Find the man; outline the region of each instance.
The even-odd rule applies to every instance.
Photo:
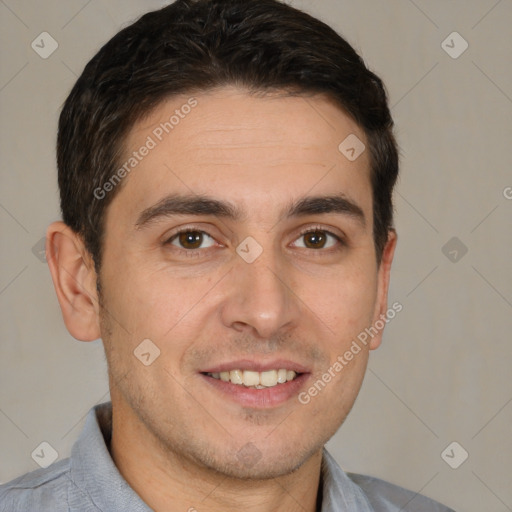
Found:
[[[85,342],[102,337],[108,362],[111,402],[93,408],[70,458],[19,478],[0,488],[1,510],[16,511],[295,511],[447,511],[445,506],[377,479],[345,473],[324,449],[351,409],[362,383],[370,351],[380,346],[383,325],[401,306],[387,303],[388,280],[397,236],[392,226],[392,191],[398,174],[398,157],[383,85],[342,38],[323,23],[276,0],[178,0],[164,9],[147,14],[119,33],[89,62],[63,107],[59,123],[58,162],[63,222],[54,222],[47,231],[47,257],[66,326],[74,337]]]

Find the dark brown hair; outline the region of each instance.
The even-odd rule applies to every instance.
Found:
[[[371,162],[371,181],[373,194],[374,236],[377,258],[379,263],[393,219],[392,192],[398,173],[398,153],[392,130],[392,121],[382,81],[368,69],[352,47],[329,26],[305,13],[277,0],[178,0],[164,8],[146,14],[109,40],[86,66],[66,101],[60,116],[57,146],[58,175],[63,221],[81,237],[99,272],[101,262],[106,208],[122,187],[118,186],[99,200],[94,192],[112,177],[120,164],[124,141],[134,124],[170,96],[209,90],[226,85],[241,86],[252,92],[280,91],[294,95],[325,94],[357,122],[366,134]]]

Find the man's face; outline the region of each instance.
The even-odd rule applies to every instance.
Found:
[[[323,98],[252,97],[242,90],[227,88],[195,96],[197,104],[167,133],[157,139],[158,127],[190,98],[175,98],[160,105],[149,117],[135,125],[126,142],[125,161],[151,139],[156,143],[133,169],[107,211],[101,281],[103,296],[102,334],[109,364],[114,412],[163,446],[170,456],[237,477],[270,478],[290,472],[319,450],[344,421],[359,391],[370,350],[366,346],[305,405],[297,397],[308,390],[350,346],[353,340],[385,310],[386,275],[376,262],[373,238],[372,205],[368,150],[351,162],[337,148],[350,133],[365,141],[363,131],[339,109]],[[269,371],[262,377],[267,384],[277,377],[271,370],[295,370],[297,379],[258,390],[222,380],[230,370]],[[211,201],[200,211],[196,207],[187,213],[173,213],[175,204],[157,211],[152,208],[171,196],[188,200],[206,199],[228,205],[233,212],[221,211]],[[146,366],[133,351],[145,341],[143,361],[151,361],[159,348],[160,356]],[[329,197],[331,201],[318,200],[316,209],[302,200]],[[258,378],[259,374],[238,372],[229,377]]]

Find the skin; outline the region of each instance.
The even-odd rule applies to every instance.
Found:
[[[241,358],[264,360],[283,358],[304,364],[311,372],[301,391],[307,390],[348,349],[355,337],[387,311],[388,281],[397,236],[392,229],[379,266],[376,260],[373,236],[372,203],[368,151],[351,163],[337,147],[352,132],[366,143],[364,134],[357,124],[325,97],[252,96],[242,89],[227,87],[195,95],[198,105],[125,178],[106,215],[106,234],[100,279],[102,291],[100,308],[93,263],[80,238],[61,222],[54,222],[47,231],[47,257],[66,326],[76,339],[87,341],[102,337],[106,351],[113,408],[112,456],[121,474],[153,510],[268,511],[316,510],[322,449],[347,416],[360,389],[370,352],[381,344],[381,331],[305,406],[295,397],[280,405],[267,408],[244,407],[210,387],[199,372],[212,365]],[[162,217],[137,230],[135,224],[140,213],[169,194],[202,194],[239,206],[245,216],[237,221],[210,215],[183,215]],[[345,213],[316,213],[294,218],[279,217],[292,200],[340,193],[362,209],[365,223]],[[126,155],[143,145],[151,131],[189,99],[185,96],[166,101],[133,127],[125,143]],[[142,364],[132,352],[147,337],[160,349],[160,355],[149,367]],[[249,235],[264,249],[261,255],[250,265],[237,254],[236,247]],[[171,237],[182,227],[206,232],[198,249]],[[261,456],[256,463],[241,460],[240,450],[250,442]],[[320,242],[300,233],[307,228],[322,230]],[[325,233],[325,229],[345,240],[343,245]]]

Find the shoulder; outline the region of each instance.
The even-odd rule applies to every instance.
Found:
[[[351,473],[346,474],[364,493],[370,503],[376,511],[386,510],[384,511],[420,512],[454,512],[453,510],[433,500],[419,494],[377,478],[369,476]]]
[[[68,512],[68,492],[71,481],[69,477],[70,459],[64,459],[44,469],[40,469],[30,472],[0,486],[0,512],[31,512],[36,511]]]

